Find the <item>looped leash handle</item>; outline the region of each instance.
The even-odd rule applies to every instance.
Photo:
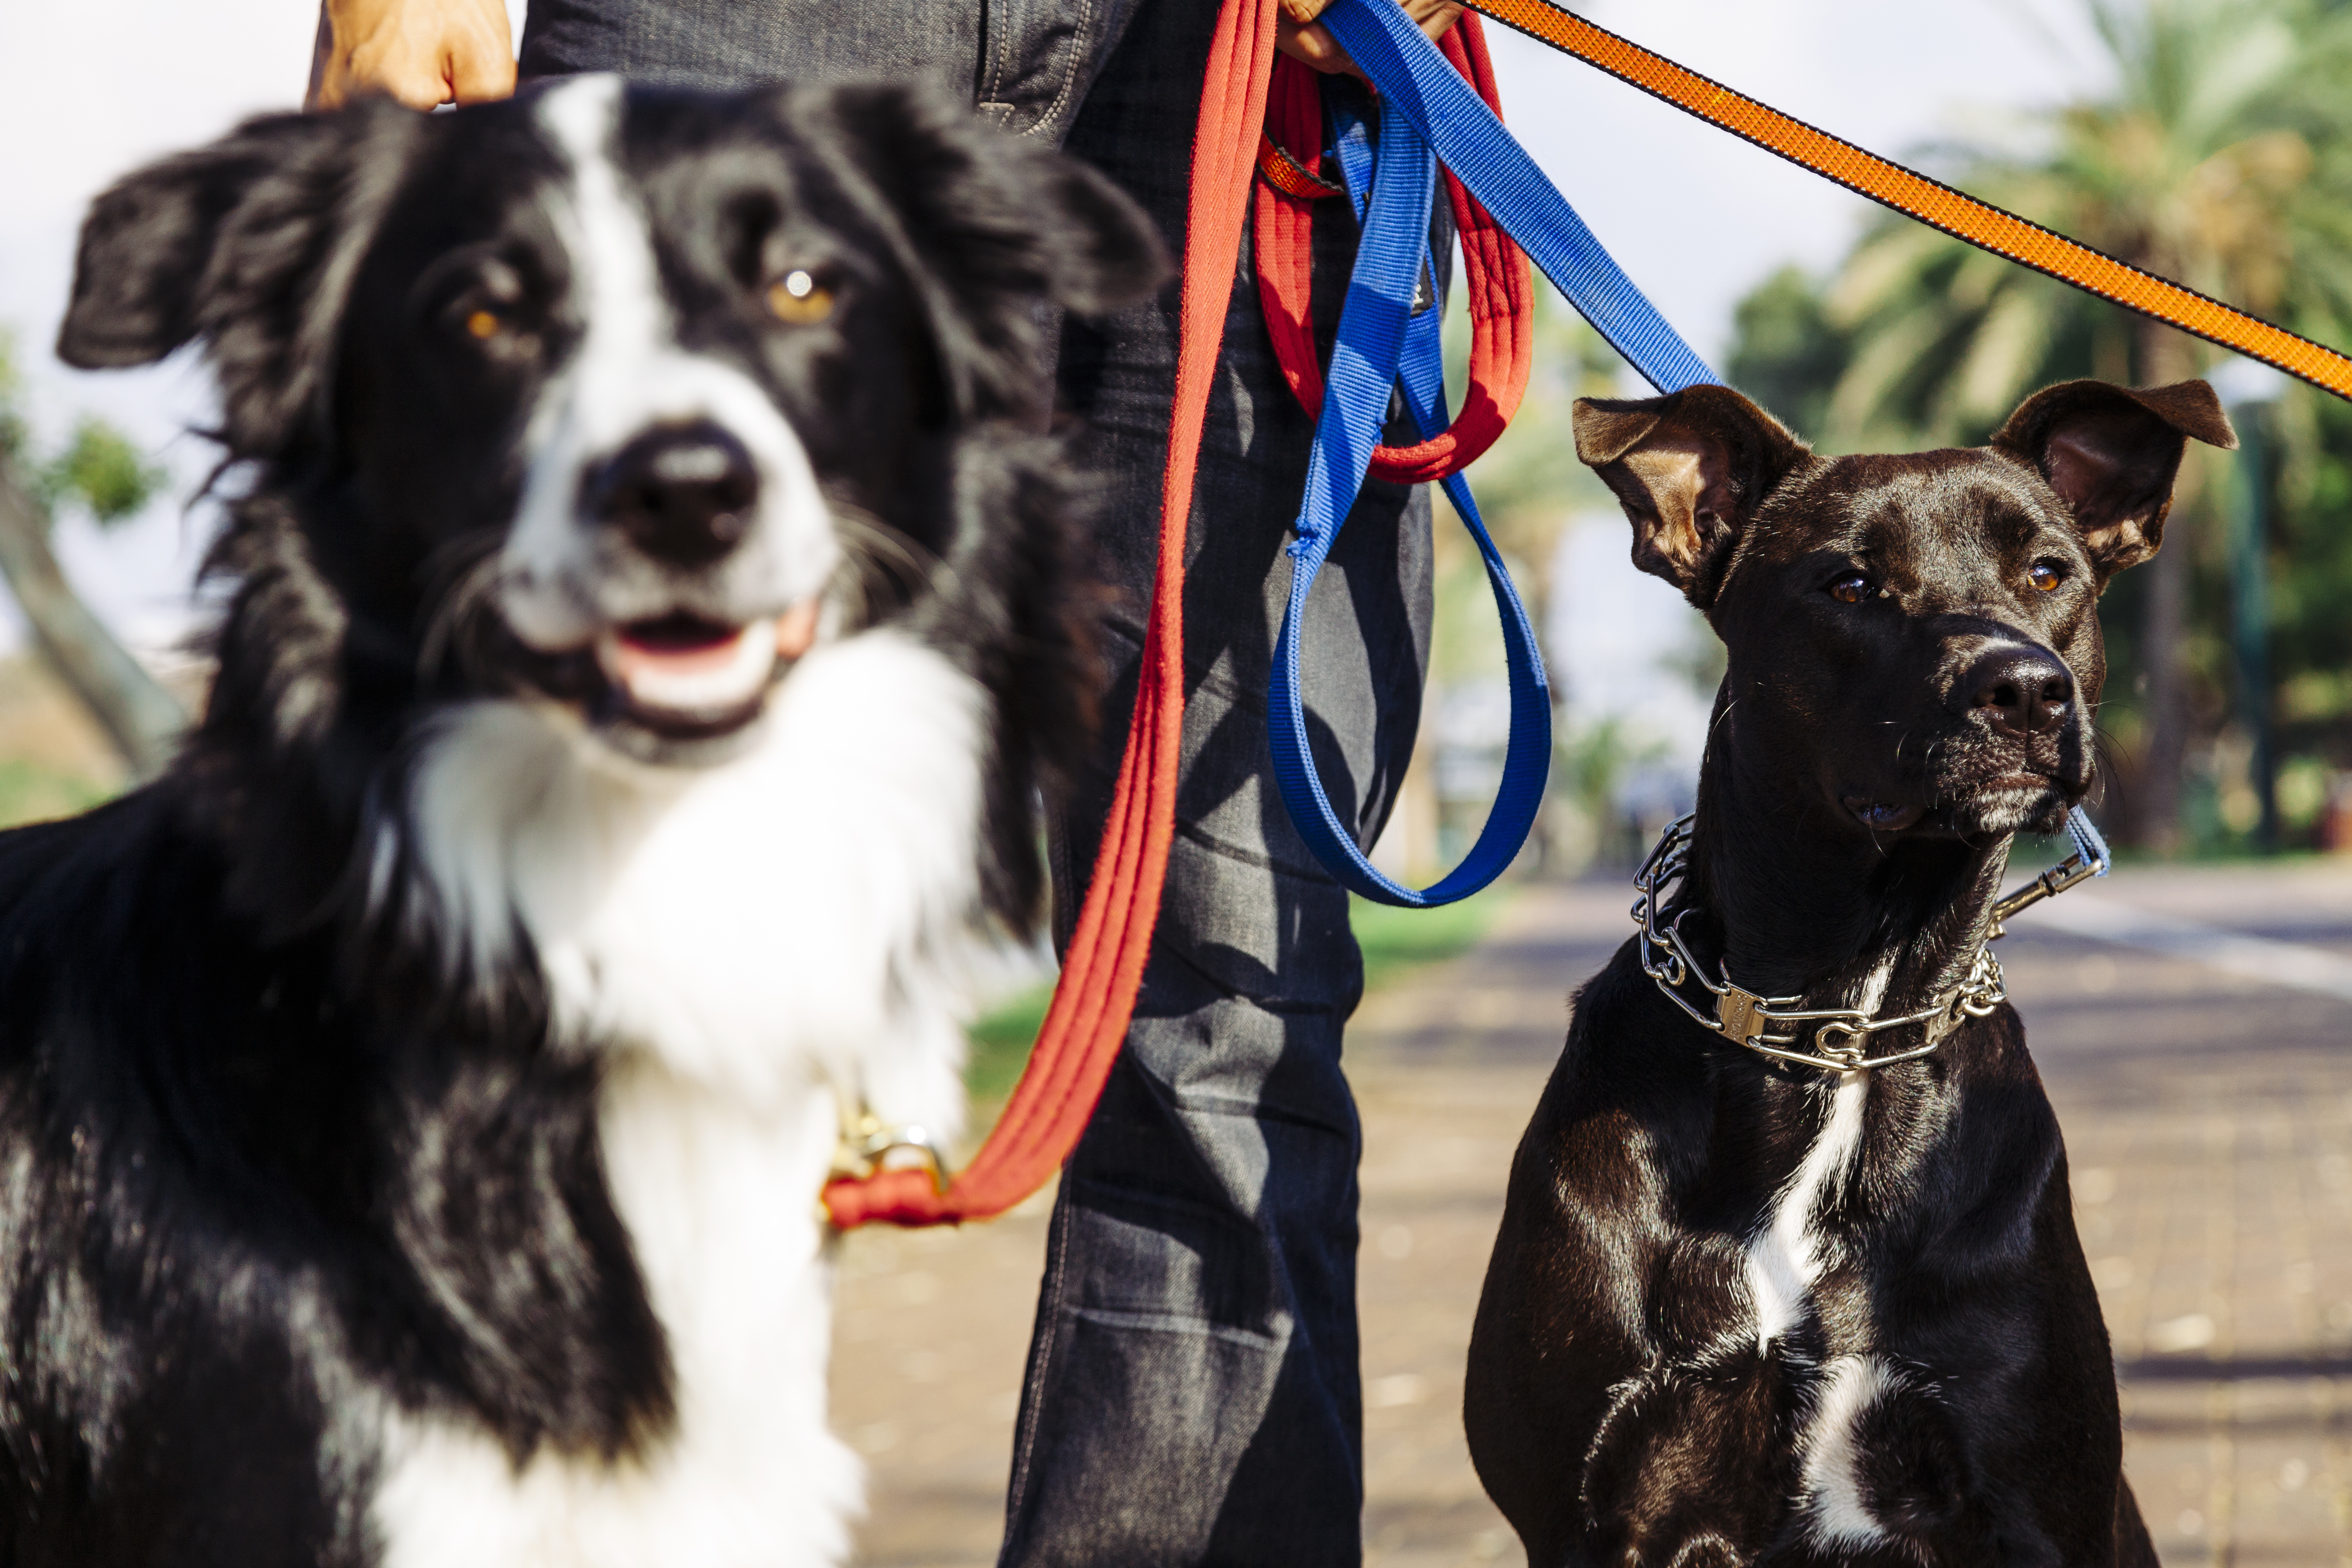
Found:
[[[1511,695],[1511,725],[1501,789],[1482,832],[1463,864],[1428,889],[1410,889],[1373,868],[1332,803],[1315,768],[1301,688],[1302,645],[1310,590],[1361,487],[1394,387],[1402,384],[1408,409],[1424,434],[1442,426],[1445,415],[1438,310],[1413,307],[1428,258],[1427,217],[1435,167],[1427,145],[1404,116],[1382,116],[1377,161],[1360,122],[1343,122],[1339,139],[1341,163],[1364,219],[1356,268],[1339,324],[1293,547],[1294,575],[1268,688],[1269,739],[1276,778],[1296,828],[1337,880],[1366,899],[1421,909],[1454,901],[1487,885],[1515,859],[1542,802],[1550,753],[1550,698],[1534,631],[1462,477],[1450,474],[1443,482],[1482,553],[1503,626]]]
[[[1293,583],[1269,685],[1269,736],[1276,776],[1295,826],[1335,879],[1366,899],[1413,908],[1447,903],[1479,890],[1508,867],[1531,828],[1544,795],[1551,751],[1549,691],[1534,631],[1455,464],[1441,470],[1448,494],[1480,549],[1502,623],[1512,701],[1503,778],[1485,826],[1462,864],[1427,889],[1410,889],[1373,868],[1316,773],[1301,692],[1301,648],[1309,590],[1370,468],[1392,388],[1399,387],[1425,438],[1443,426],[1445,414],[1438,311],[1412,310],[1426,259],[1434,152],[1489,221],[1498,223],[1606,339],[1662,392],[1717,379],[1635,288],[1502,126],[1492,107],[1391,0],[1337,0],[1322,16],[1381,95],[1379,157],[1369,157],[1363,130],[1343,115],[1334,143],[1363,220],[1357,259],[1331,359],[1297,533]],[[1293,155],[1319,142],[1304,135],[1297,92],[1276,102]],[[1270,199],[1263,186],[1258,196],[1262,235]]]
[[[1526,256],[1450,170],[1444,175],[1462,248],[1472,337],[1465,405],[1450,424],[1423,427],[1423,441],[1407,447],[1375,447],[1370,476],[1398,484],[1439,480],[1460,472],[1493,445],[1523,399],[1532,369],[1534,295]],[[1259,162],[1263,180],[1255,201],[1255,258],[1262,311],[1278,364],[1295,396],[1311,418],[1320,414],[1324,388],[1310,314],[1313,203],[1346,193],[1320,168],[1324,122],[1320,75],[1285,56],[1276,61]],[[1489,106],[1499,109],[1498,90],[1477,17],[1466,15],[1443,39],[1443,55]]]
[[[1335,0],[1318,18],[1380,91],[1384,112],[1402,115],[1571,304],[1619,353],[1661,394],[1719,380],[1632,282],[1491,110],[1393,0]]]

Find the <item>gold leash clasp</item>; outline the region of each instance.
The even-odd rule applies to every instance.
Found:
[[[866,1180],[884,1168],[888,1155],[904,1150],[915,1153],[919,1164],[929,1172],[936,1193],[944,1194],[950,1184],[950,1170],[945,1155],[928,1131],[918,1123],[889,1127],[862,1104],[854,1116],[845,1109],[841,1136],[834,1155],[829,1179]]]

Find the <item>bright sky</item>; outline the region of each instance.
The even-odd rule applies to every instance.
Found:
[[[112,0],[107,4],[21,3],[0,6],[0,58],[12,63],[12,86],[0,106],[0,327],[14,328],[37,429],[58,437],[84,412],[104,415],[158,454],[175,475],[172,496],[103,539],[76,521],[61,529],[60,551],[78,586],[119,629],[146,647],[174,640],[189,625],[189,584],[206,522],[184,506],[211,463],[211,447],[181,432],[205,415],[203,378],[182,361],[154,371],[90,374],[66,370],[48,352],[68,289],[74,234],[89,196],[142,161],[213,138],[247,112],[294,108],[307,79],[316,0]],[[1580,65],[1493,27],[1507,120],[1604,242],[1704,354],[1721,355],[1734,302],[1759,279],[1790,258],[1822,266],[1842,251],[1866,204]],[[2062,100],[2095,80],[2080,0],[1945,0],[1933,7],[1858,0],[1609,0],[1587,14],[1644,45],[1870,149],[1899,157],[1944,133],[2002,121],[2008,110]],[[21,637],[13,605],[0,601],[0,647]]]

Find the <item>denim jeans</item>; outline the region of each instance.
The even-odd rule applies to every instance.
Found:
[[[842,80],[918,78],[930,79],[971,101],[977,112],[1007,131],[1063,142],[1107,56],[1121,37],[1140,0],[530,0],[520,65],[524,79],[607,69],[657,83],[724,89],[771,79]]]
[[[1205,1564],[1333,1568],[1360,1560],[1361,1419],[1354,1293],[1360,1128],[1340,1063],[1341,1030],[1362,989],[1345,896],[1297,838],[1274,785],[1265,734],[1265,685],[1290,580],[1287,526],[1300,500],[1312,429],[1275,365],[1246,251],[1232,293],[1190,525],[1185,614],[1188,701],[1176,835],[1158,934],[1125,1051],[1059,1190],[1015,1442],[1003,1562],[1008,1567]],[[934,75],[1012,130],[1059,139],[1135,195],[1181,247],[1190,151],[1215,0],[878,0],[863,7],[792,0],[533,0],[522,58],[526,76],[611,68],[672,82],[720,85],[778,76]],[[1307,694],[1314,753],[1335,805],[1368,844],[1386,819],[1414,743],[1430,623],[1429,507],[1424,494],[1374,482],[1352,511],[1308,604]],[[1084,422],[1079,453],[1107,481],[1097,538],[1105,570],[1127,592],[1109,626],[1108,729],[1095,767],[1049,815],[1058,937],[1066,937],[1084,889],[1137,681],[1145,601],[1154,564],[1177,324],[1172,287],[1159,300],[1063,328],[1057,374],[1061,403]],[[1318,211],[1317,315],[1327,342],[1354,241],[1343,202]]]

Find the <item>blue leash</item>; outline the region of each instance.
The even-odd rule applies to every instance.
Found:
[[[1421,909],[1457,900],[1486,886],[1516,859],[1543,798],[1551,753],[1549,691],[1534,631],[1461,475],[1448,477],[1444,487],[1485,560],[1504,633],[1512,715],[1502,782],[1486,823],[1464,862],[1428,889],[1410,889],[1374,869],[1334,809],[1312,763],[1300,694],[1300,636],[1307,593],[1360,489],[1395,387],[1425,441],[1447,423],[1438,310],[1412,310],[1427,260],[1427,228],[1436,160],[1442,158],[1583,318],[1661,394],[1720,379],[1658,314],[1490,110],[1393,0],[1336,0],[1319,18],[1379,89],[1382,105],[1377,157],[1360,117],[1339,113],[1334,144],[1362,228],[1358,258],[1341,315],[1294,545],[1294,579],[1269,685],[1269,733],[1277,783],[1295,826],[1334,878],[1361,897]],[[2106,874],[2107,848],[2082,808],[2073,808],[2065,825],[2092,875]]]
[[[1631,365],[1662,394],[1720,379],[1658,313],[1477,94],[1393,0],[1337,0],[1318,18],[1379,89],[1385,110],[1402,114],[1569,301]]]
[[[1339,0],[1321,17],[1381,91],[1378,153],[1360,118],[1340,113],[1334,145],[1362,227],[1357,260],[1338,330],[1293,546],[1294,577],[1269,683],[1269,739],[1277,784],[1300,836],[1339,882],[1369,900],[1422,909],[1458,900],[1486,887],[1517,858],[1544,797],[1551,751],[1551,699],[1535,632],[1462,475],[1443,483],[1484,560],[1503,631],[1512,712],[1502,781],[1486,822],[1464,862],[1426,890],[1408,888],[1375,869],[1329,800],[1313,763],[1301,692],[1301,640],[1307,594],[1360,489],[1395,388],[1425,441],[1447,424],[1439,310],[1412,310],[1428,263],[1428,223],[1440,155],[1585,317],[1654,384],[1665,391],[1717,379],[1624,276],[1470,87],[1391,0]]]

